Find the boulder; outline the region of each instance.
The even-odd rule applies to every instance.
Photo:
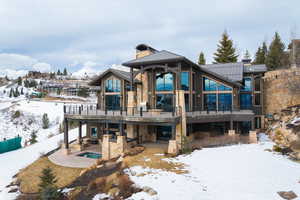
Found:
[[[108,193],[109,196],[114,196],[115,197],[119,195],[120,191],[121,190],[116,187],[113,188],[111,188]]]
[[[156,195],[157,193],[155,190],[150,187],[146,186],[145,185],[142,189],[142,190],[152,196]]]
[[[277,192],[279,195],[280,196],[284,199],[289,200],[290,200],[294,199],[298,197],[293,191],[286,191],[288,192],[284,191]]]

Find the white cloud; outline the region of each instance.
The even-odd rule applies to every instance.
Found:
[[[22,55],[18,54],[14,54],[2,53],[0,55],[0,68],[12,68],[29,67],[33,65],[38,62],[37,60],[29,56]]]
[[[96,75],[101,73],[103,71],[98,69],[96,69],[97,63],[90,61],[88,61],[84,63],[82,68],[79,70],[73,73],[72,72],[72,77],[77,78],[83,78],[92,77]]]
[[[41,62],[37,63],[32,66],[33,70],[43,72],[50,72],[51,70],[51,65],[47,63],[44,63]]]
[[[7,69],[3,69],[5,70],[1,70],[0,73],[0,77],[4,77],[6,76],[11,79],[15,79],[20,76],[20,77],[24,76],[29,72],[26,70],[21,70]]]
[[[51,65],[47,63],[43,62],[40,62],[36,59],[30,56],[18,54],[0,53],[0,76],[6,76],[6,75],[11,78],[15,78],[19,76],[24,76],[30,70],[38,71],[43,72],[47,72],[51,71]]]

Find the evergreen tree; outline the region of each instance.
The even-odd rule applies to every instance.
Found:
[[[16,87],[14,93],[14,97],[16,97],[20,96],[20,94],[18,88],[19,87]]]
[[[21,95],[24,95],[23,86],[21,89]]]
[[[61,75],[60,69],[58,69],[57,74],[57,75]]]
[[[55,175],[50,167],[47,167],[42,170],[42,174],[40,177],[39,191],[41,200],[57,200],[61,198],[62,197],[62,193],[58,191],[58,189],[56,185],[57,180]]]
[[[268,70],[274,70],[278,68],[283,66],[283,60],[285,56],[285,51],[284,53],[285,47],[285,46],[280,37],[278,33],[279,32],[275,32],[275,35],[269,47],[269,50],[266,59],[266,64],[268,68]]]
[[[198,64],[201,65],[205,65],[206,64],[206,60],[203,52],[200,52],[198,60]]]
[[[43,126],[42,124],[43,129],[45,129],[49,128],[49,119],[47,113],[44,113],[42,118],[42,122]]]
[[[6,81],[9,81],[9,79],[7,75],[5,77]]]
[[[18,77],[17,82],[20,87],[22,84],[22,78],[20,77]]]
[[[251,59],[251,55],[249,51],[246,49],[246,51],[244,55],[244,58],[242,59]]]
[[[13,89],[11,88],[10,90],[9,97],[12,98],[13,96]]]
[[[254,64],[265,64],[266,62],[266,58],[268,51],[267,47],[266,42],[263,42],[262,46],[259,47],[255,55]]]
[[[36,133],[38,132],[33,130],[31,133],[29,141],[31,145],[32,144],[33,144],[37,142],[37,136]]]
[[[226,31],[222,34],[222,39],[219,41],[218,48],[216,53],[214,53],[215,57],[214,56],[215,63],[226,63],[237,62],[238,55],[236,54],[236,50],[233,46],[233,42],[229,37],[229,36]]]
[[[67,70],[68,69],[64,68],[63,74],[65,77],[68,73],[67,74]]]

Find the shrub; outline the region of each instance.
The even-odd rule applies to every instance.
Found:
[[[45,188],[40,191],[40,199],[43,200],[57,200],[62,199],[63,194],[59,191],[58,192],[58,188],[54,186],[49,186]]]
[[[43,127],[42,125],[43,129],[45,129],[49,128],[49,119],[47,113],[44,113],[42,119]]]
[[[36,140],[37,136],[36,133],[38,132],[34,130],[31,132],[30,139],[29,140],[30,144],[33,144],[37,142],[37,138]]]
[[[40,177],[39,191],[40,199],[43,200],[58,200],[62,198],[63,194],[60,192],[55,184],[57,181],[56,177],[51,168],[49,167],[47,167],[42,170],[42,174]]]
[[[19,110],[15,111],[16,112],[12,115],[12,119],[13,118],[16,119],[14,118],[19,118],[21,114]]]

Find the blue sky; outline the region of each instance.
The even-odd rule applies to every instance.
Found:
[[[226,29],[233,40],[239,54],[243,55],[247,48],[253,56],[258,46],[265,40],[270,43],[275,31],[279,32],[286,45],[292,36],[300,38],[300,0],[294,0],[283,1],[279,0],[212,0],[208,1],[198,0],[181,1],[173,0],[158,1],[122,0],[107,1],[93,0],[84,1],[80,0],[45,0],[41,1],[35,0],[0,0],[0,68],[2,75],[6,73],[23,73],[27,70],[55,71],[59,68],[67,67],[69,71],[75,72],[79,70],[101,71],[114,64],[119,64],[133,58],[135,46],[140,43],[146,43],[159,50],[166,49],[185,56],[195,62],[200,51],[204,52],[208,62],[212,62],[212,58],[222,33]]]

